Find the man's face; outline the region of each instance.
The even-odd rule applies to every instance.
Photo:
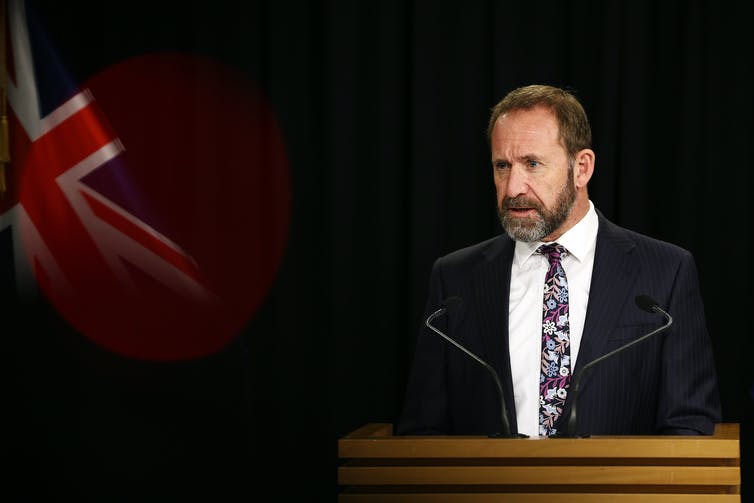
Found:
[[[499,217],[505,231],[513,238],[520,241],[554,241],[574,224],[569,219],[577,193],[574,183],[573,170],[565,150],[559,140],[559,131],[557,121],[553,113],[541,106],[530,110],[515,110],[503,115],[496,121],[492,134],[491,143],[492,159]]]

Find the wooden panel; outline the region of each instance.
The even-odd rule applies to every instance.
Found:
[[[339,483],[345,485],[430,485],[443,484],[447,485],[460,484],[539,484],[544,486],[555,484],[596,484],[601,485],[616,484],[659,485],[723,485],[727,486],[740,484],[740,471],[737,467],[637,466],[564,466],[557,467],[537,466],[415,466],[407,467],[381,466],[377,467],[361,466],[356,467],[341,466],[338,471]]]
[[[718,503],[740,502],[740,448],[738,424],[719,424],[713,436],[597,436],[586,438],[554,438],[504,439],[475,436],[394,436],[392,424],[386,423],[366,424],[338,441],[340,464],[338,468],[339,503],[405,502],[410,503],[499,502],[546,503],[630,503],[634,502],[663,503],[689,502]]]
[[[420,494],[410,493],[397,493],[393,494],[341,494],[338,499],[338,503],[494,503],[627,503],[738,503],[740,499],[739,495],[723,494],[625,494],[605,493],[596,494],[572,493],[540,493],[536,494],[508,493],[424,493]]]

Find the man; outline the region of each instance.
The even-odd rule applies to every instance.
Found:
[[[551,86],[533,85],[513,90],[493,108],[488,128],[498,212],[505,233],[436,260],[431,275],[426,315],[436,312],[451,296],[462,299],[461,306],[438,315],[431,324],[489,365],[500,379],[511,431],[528,436],[549,436],[565,430],[572,403],[572,376],[584,365],[656,329],[666,321],[656,311],[639,309],[634,299],[645,295],[674,318],[670,328],[593,367],[581,379],[578,403],[578,433],[610,435],[649,434],[711,434],[721,418],[715,366],[693,257],[685,249],[621,228],[607,220],[589,200],[587,186],[595,167],[595,154],[591,149],[591,130],[584,109],[572,93]],[[419,333],[402,413],[396,427],[397,434],[461,434],[484,435],[502,432],[501,406],[495,379],[485,366],[425,326]]]

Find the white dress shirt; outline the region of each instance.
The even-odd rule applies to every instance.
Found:
[[[543,242],[517,242],[512,265],[509,310],[509,349],[518,431],[531,437],[539,435],[539,382],[540,372],[542,312],[545,276],[549,266],[547,258],[535,252]],[[575,367],[585,319],[593,266],[598,225],[598,218],[591,200],[587,214],[556,241],[566,248],[568,253],[561,261],[567,277],[569,288],[569,310],[571,371]]]

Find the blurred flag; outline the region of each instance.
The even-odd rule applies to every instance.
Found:
[[[269,114],[241,126],[229,119],[228,128],[250,136],[261,135],[266,139],[257,159],[263,160],[262,175],[249,179],[249,169],[240,169],[232,162],[212,167],[205,164],[225,158],[220,154],[208,159],[201,168],[241,191],[252,187],[273,203],[263,205],[276,225],[264,227],[261,239],[249,246],[228,239],[240,231],[255,234],[254,224],[225,211],[220,222],[239,220],[245,229],[230,228],[222,235],[210,235],[202,229],[216,229],[217,222],[206,223],[207,213],[224,210],[221,202],[209,209],[191,199],[193,192],[168,193],[169,187],[181,187],[172,170],[177,165],[192,184],[196,168],[192,162],[207,156],[197,144],[187,144],[184,132],[202,133],[212,153],[225,138],[223,124],[232,111],[249,109],[243,120],[265,110],[257,98],[239,98],[228,110],[215,106],[203,117],[181,117],[190,96],[180,103],[180,86],[195,87],[188,92],[218,96],[218,67],[179,56],[154,56],[123,64],[94,79],[92,89],[79,87],[68,75],[36,19],[28,1],[10,0],[7,7],[8,44],[6,58],[11,160],[6,170],[7,188],[0,207],[0,231],[3,245],[12,257],[13,269],[5,268],[3,286],[22,299],[42,293],[73,326],[101,346],[127,356],[152,359],[196,358],[218,350],[233,337],[260,302],[281,259],[288,218],[287,174],[281,141]],[[203,263],[167,235],[171,233],[187,239],[181,218],[195,218],[191,232],[198,235],[195,247]],[[226,249],[233,247],[253,260],[221,267],[216,264],[236,256]],[[138,184],[139,172],[159,182],[157,191]],[[103,95],[117,96],[105,107],[98,106],[97,85]],[[184,73],[205,68],[212,81]],[[239,197],[230,190],[219,196],[234,201]],[[205,209],[200,218],[190,214],[194,208]],[[246,138],[244,148],[255,144],[254,138]],[[147,118],[138,106],[155,115]],[[157,132],[149,129],[153,124],[161,124]],[[212,253],[204,253],[209,239]],[[141,136],[127,134],[137,129]]]

